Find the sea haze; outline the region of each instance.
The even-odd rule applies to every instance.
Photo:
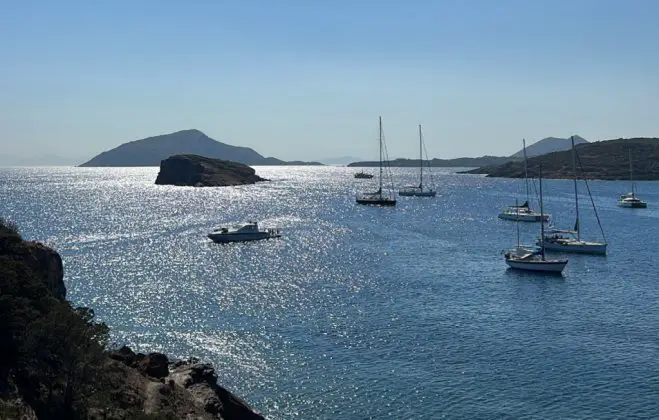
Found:
[[[631,188],[626,182],[590,182],[609,245],[608,257],[570,255],[564,277],[546,277],[507,270],[501,251],[515,243],[515,224],[495,217],[502,207],[522,199],[522,180],[493,179],[434,170],[438,196],[434,199],[400,198],[396,208],[357,207],[353,193],[377,181],[352,178],[359,169],[340,167],[257,167],[257,173],[273,182],[230,188],[190,188],[153,185],[158,168],[0,168],[0,214],[18,223],[24,236],[50,244],[63,255],[68,298],[76,305],[91,306],[112,329],[114,341],[144,351],[162,351],[177,357],[197,356],[218,366],[219,380],[272,419],[576,418],[580,419],[649,418],[659,413],[659,348],[656,332],[659,327],[659,263],[653,245],[659,236],[659,183],[640,182],[637,189],[650,208],[637,211],[615,207],[617,197]],[[215,226],[250,219],[284,230],[281,240],[225,245],[212,244],[204,235]],[[546,207],[558,226],[574,225],[571,181],[549,181],[545,183]],[[584,236],[598,238],[597,224],[586,195],[582,200]],[[393,177],[398,185],[415,183],[415,168],[395,168]],[[540,225],[521,225],[523,242],[532,242]]]

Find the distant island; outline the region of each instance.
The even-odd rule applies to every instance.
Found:
[[[636,138],[624,139],[620,139],[579,144],[575,148],[578,154],[581,165],[577,164],[577,171],[580,177],[589,179],[612,180],[622,180],[629,179],[629,156],[630,150],[634,171],[634,179],[641,180],[659,180],[659,138]],[[557,179],[568,179],[572,177],[572,154],[570,150],[546,154],[528,159],[529,176],[538,178],[540,166],[542,167],[543,177]],[[524,161],[511,161],[500,165],[490,165],[463,172],[470,174],[484,174],[490,177],[524,178]]]
[[[512,155],[508,156],[490,156],[488,155],[474,158],[466,157],[451,159],[443,159],[435,158],[423,161],[424,166],[437,167],[460,167],[465,168],[490,166],[495,165],[502,165],[508,162],[523,160],[523,149]],[[527,156],[531,157],[553,152],[566,150],[570,149],[571,145],[570,139],[549,137],[527,146]],[[419,159],[410,159],[400,158],[388,161],[389,166],[394,167],[419,167]],[[379,167],[379,161],[360,161],[348,164],[347,167]],[[588,143],[585,139],[575,135],[575,144]]]
[[[272,157],[265,157],[250,148],[234,146],[219,142],[209,137],[199,130],[190,129],[143,139],[125,143],[111,150],[102,153],[78,166],[85,167],[124,167],[147,166],[159,166],[161,161],[173,155],[192,154],[241,163],[247,165],[323,165],[318,162],[306,162],[298,161],[288,162]]]
[[[256,175],[255,170],[249,166],[240,163],[217,159],[213,159],[196,155],[187,154],[172,156],[162,161],[155,183],[159,185],[168,185],[201,187],[230,186],[251,184],[267,180]]]
[[[486,165],[491,165],[500,164],[512,160],[508,157],[484,156],[483,157],[473,158],[463,157],[465,158],[447,159],[439,159],[435,158],[430,160],[423,160],[424,166],[428,165],[432,167],[461,167],[465,168],[470,167],[478,167]],[[419,159],[410,159],[400,158],[386,162],[392,167],[418,167],[420,162]],[[349,167],[379,167],[379,161],[363,161],[361,162],[354,162],[347,165]]]
[[[548,137],[529,145],[527,145],[526,150],[527,157],[533,157],[554,152],[569,150],[571,147],[571,141],[570,137],[564,138]],[[589,142],[578,135],[574,135],[575,146],[576,145],[587,143]],[[524,150],[520,149],[519,151],[509,157],[516,159],[524,159]]]

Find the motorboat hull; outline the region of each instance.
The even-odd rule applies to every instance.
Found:
[[[396,204],[396,200],[394,199],[381,199],[379,198],[375,199],[363,198],[359,198],[355,200],[357,204],[365,205],[384,206],[395,206]]]
[[[398,194],[399,196],[414,197],[435,197],[436,195],[436,191],[410,191],[400,190]]]
[[[548,260],[528,259],[506,258],[505,260],[508,266],[513,269],[520,270],[537,272],[556,273],[561,273],[564,269],[568,262],[567,260]]]
[[[530,214],[519,213],[521,214],[503,212],[498,215],[499,219],[505,220],[525,222],[542,222],[540,221],[548,222],[550,215],[546,214],[542,215],[538,213],[528,213]]]
[[[607,244],[603,243],[582,241],[569,239],[561,239],[557,240],[548,238],[545,238],[544,245],[545,250],[569,253],[596,254],[601,255],[605,255],[607,251]],[[542,245],[539,242],[538,245]]]
[[[267,232],[260,232],[256,233],[232,234],[214,233],[210,233],[206,236],[210,239],[217,243],[244,242],[275,238],[279,238],[281,235],[277,233]]]

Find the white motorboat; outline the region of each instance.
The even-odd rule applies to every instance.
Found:
[[[568,259],[546,259],[542,244],[538,253],[532,251],[520,245],[519,238],[519,226],[517,223],[517,246],[511,251],[507,252],[504,256],[506,264],[513,269],[537,272],[554,273],[561,273],[568,263]],[[540,173],[540,213],[543,214],[542,183],[542,176]],[[544,223],[541,223],[541,238],[544,238]]]
[[[388,162],[388,156],[386,156],[386,149],[383,149],[384,136],[382,126],[382,119],[380,116],[379,119],[379,186],[378,190],[374,192],[363,192],[356,195],[356,204],[383,206],[396,206],[396,199],[393,188],[393,182],[391,182],[391,174],[388,170],[391,185],[390,188],[391,193],[389,194],[383,192],[383,175],[384,161]]]
[[[628,208],[647,208],[647,203],[636,196],[635,191],[635,184],[633,180],[633,171],[631,153],[631,148],[629,151],[630,177],[630,182],[633,190],[629,193],[621,195],[618,201],[618,206]]]
[[[526,200],[522,206],[515,205],[507,206],[498,216],[499,219],[506,220],[526,222],[548,222],[550,218],[551,214],[541,214],[531,209],[529,204],[530,198],[530,193],[528,171],[528,161],[526,151],[525,139],[523,139],[524,166],[525,174]]]
[[[420,124],[419,126],[419,149],[420,157],[419,161],[420,177],[420,181],[419,185],[412,185],[406,186],[398,191],[399,196],[420,197],[436,197],[436,191],[430,187],[424,187],[423,178],[423,142],[422,129]]]
[[[572,155],[573,177],[575,204],[575,210],[576,220],[574,229],[551,229],[548,236],[544,236],[538,241],[538,245],[543,241],[543,250],[574,253],[605,255],[607,250],[607,242],[589,241],[581,239],[579,212],[579,200],[576,170],[576,165],[577,153],[574,144],[574,138],[571,136],[572,144]],[[597,210],[588,186],[587,180],[583,179],[586,184],[593,208],[603,237],[604,237],[604,232],[597,215]]]
[[[266,239],[277,238],[281,236],[280,230],[276,228],[259,229],[257,222],[249,222],[228,227],[223,227],[215,229],[206,236],[217,243],[242,242]]]

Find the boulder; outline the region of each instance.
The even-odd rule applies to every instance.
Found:
[[[169,375],[169,371],[168,367],[169,363],[167,356],[161,353],[150,353],[147,355],[137,363],[137,367],[139,371],[148,376],[155,378],[164,378]]]

